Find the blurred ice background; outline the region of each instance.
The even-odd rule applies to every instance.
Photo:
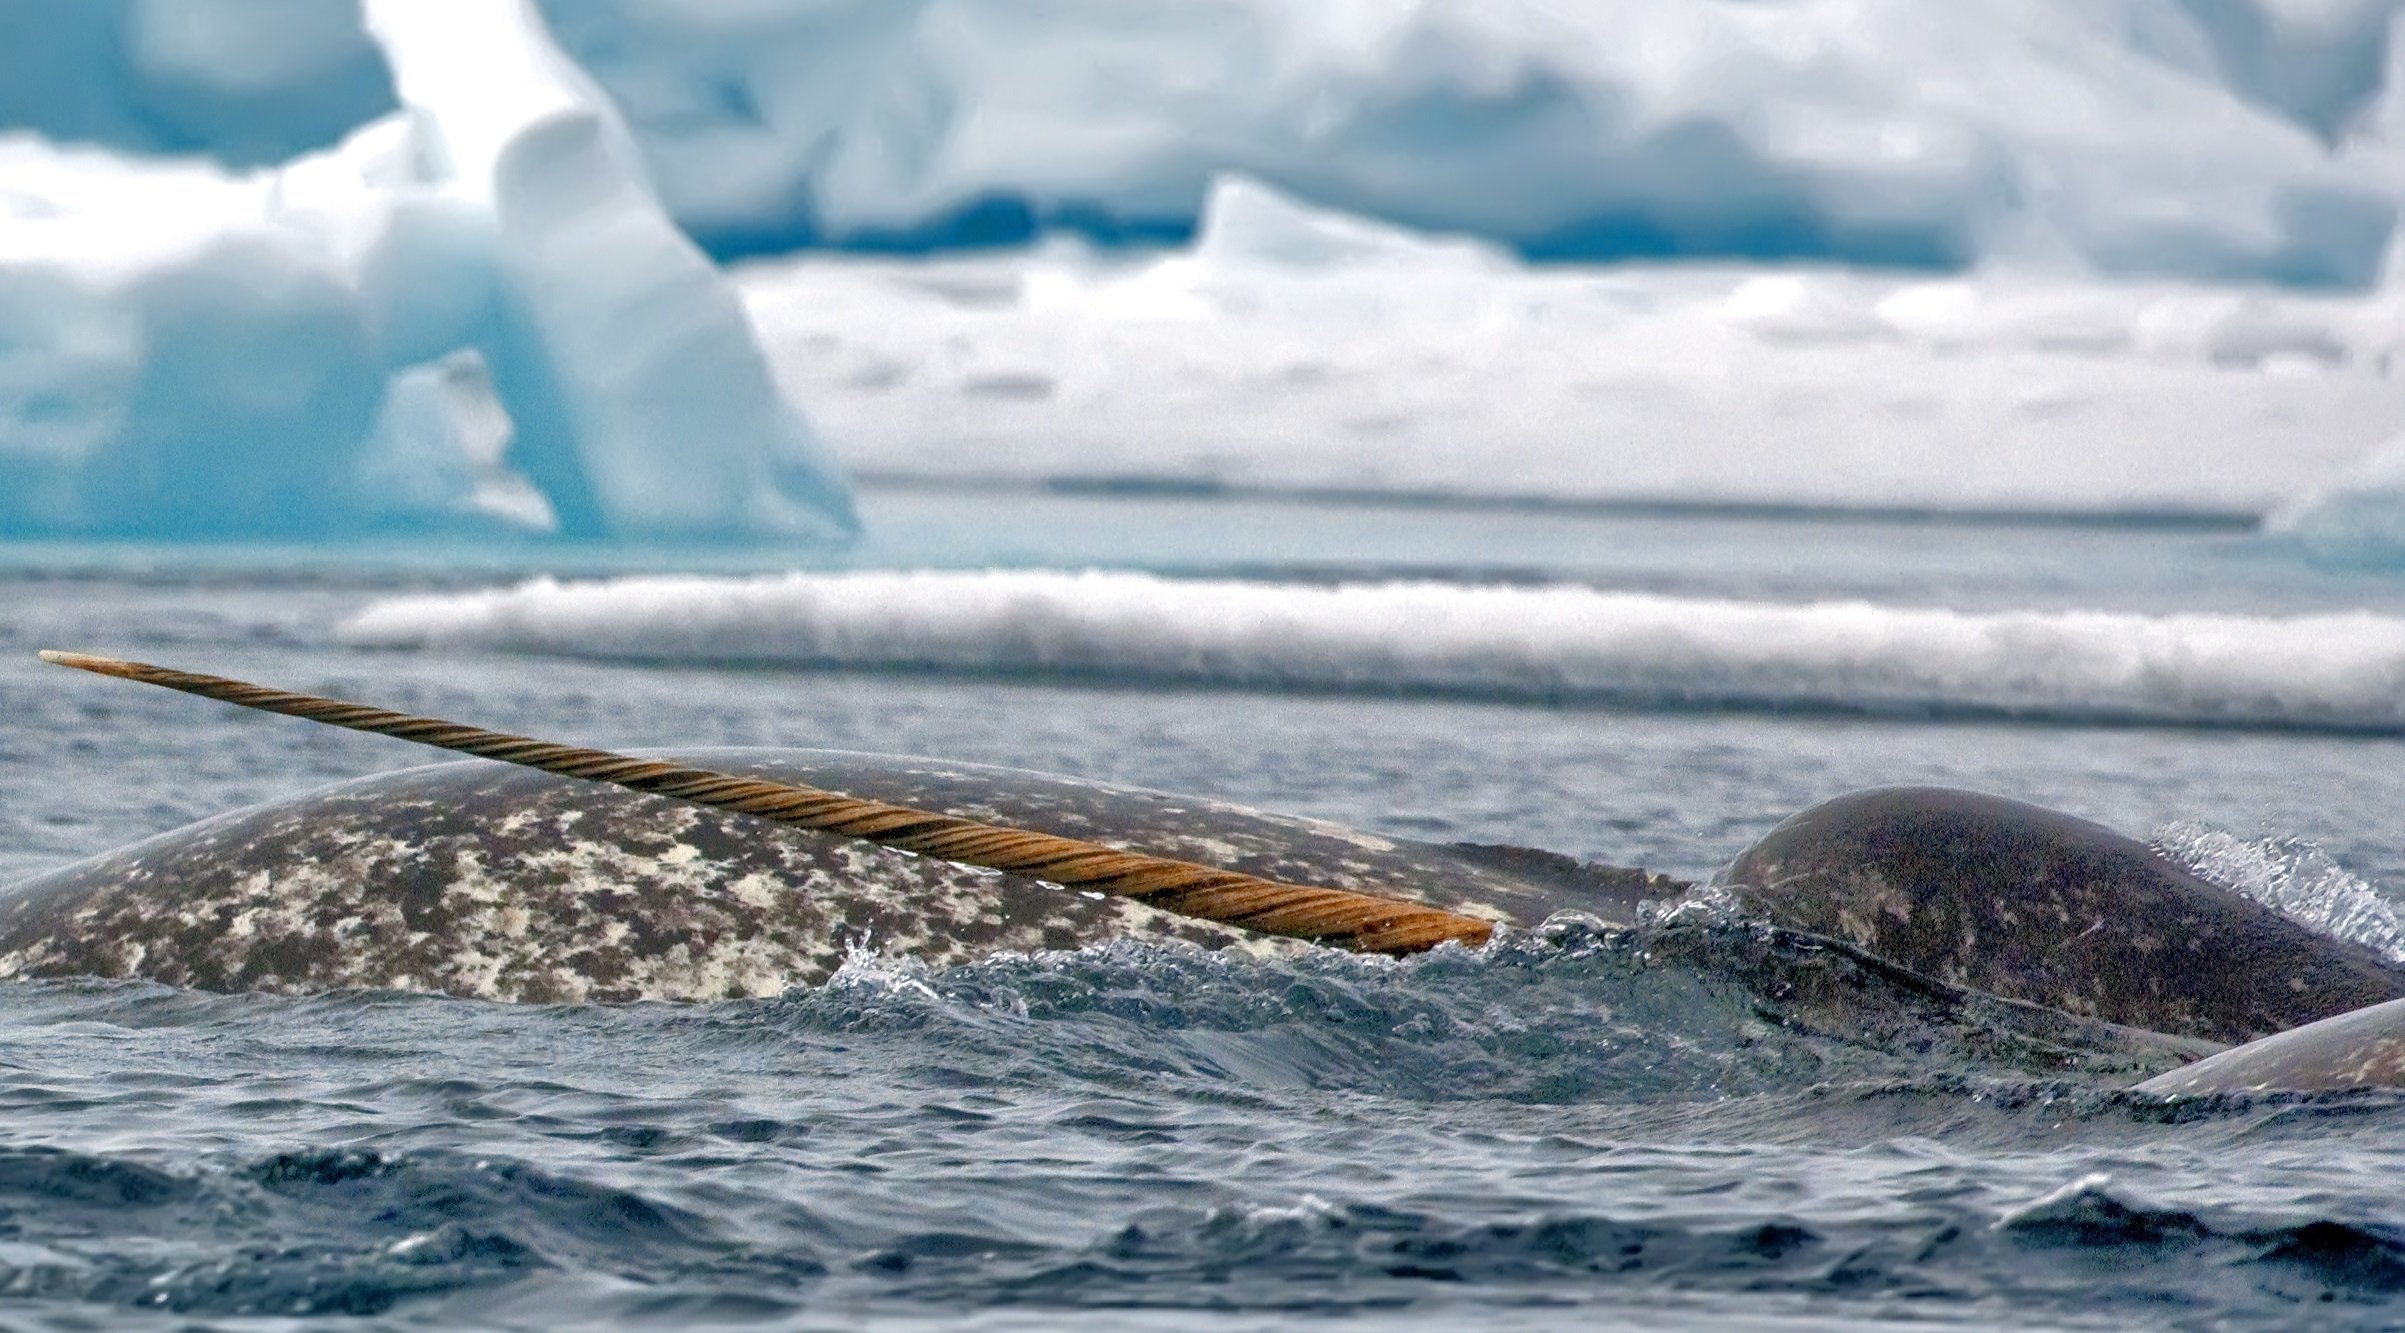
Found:
[[[302,538],[432,530],[679,542],[838,539],[855,524],[845,476],[933,487],[1059,484],[1611,501],[2228,516],[2336,547],[2405,543],[2405,464],[2398,461],[2405,275],[2394,240],[2405,171],[2405,34],[2397,0],[1326,0],[552,0],[0,0],[0,534]]]

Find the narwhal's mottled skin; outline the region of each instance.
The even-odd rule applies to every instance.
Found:
[[[2316,1092],[2405,1087],[2405,1000],[2394,1000],[2322,1020],[2235,1047],[2140,1083],[2136,1091],[2171,1096],[2272,1091]]]
[[[2175,865],[2144,844],[2086,820],[2005,798],[1935,788],[1886,788],[1837,797],[1791,817],[1732,862],[1716,879],[1745,912],[1797,929],[1844,939],[1927,977],[2080,1015],[2172,1034],[2236,1044],[2405,995],[2405,973],[2371,951],[2312,929]]]
[[[0,894],[0,977],[137,977],[220,992],[399,988],[517,1002],[699,1000],[768,995],[827,979],[857,943],[938,965],[1129,938],[1268,952],[1309,947],[1105,897],[501,764],[471,760],[388,773],[206,821],[42,876]],[[1758,922],[1741,977],[1764,1021],[1874,1044],[1912,1044],[1940,1031],[2033,1070],[2159,1070],[2234,1041],[2374,1003],[2379,1007],[2226,1053],[2144,1085],[2158,1092],[2405,1084],[2405,1003],[2405,975],[2367,951],[2294,924],[2100,826],[2015,801],[1936,789],[1888,789],[1838,798],[1790,819],[1730,865],[1720,884]],[[811,750],[690,750],[663,756],[706,768],[789,781],[1303,883],[1385,894],[1526,927],[1568,910],[1617,925],[1634,921],[1641,899],[1675,900],[1688,884],[1528,849],[1415,843],[1204,799],[949,761]],[[1642,956],[1662,964],[1725,968],[1737,954],[1682,925],[1656,928]]]
[[[49,873],[0,895],[0,977],[138,977],[214,991],[312,991],[348,987],[422,989],[475,998],[543,1002],[709,999],[773,994],[828,978],[854,943],[939,964],[1130,937],[1271,950],[1304,946],[1100,896],[501,764],[467,760],[363,778],[308,796],[219,817]],[[662,757],[1237,869],[1272,879],[1410,896],[1490,919],[1536,922],[1567,906],[1625,923],[1641,897],[1674,898],[1686,885],[1527,850],[1418,844],[1219,802],[1007,769],[926,759],[808,750],[689,750]]]

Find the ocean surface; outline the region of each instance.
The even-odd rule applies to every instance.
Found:
[[[1671,1327],[2379,1327],[2405,1324],[2405,1106],[2392,1094],[2166,1101],[1976,1056],[1938,1031],[1872,1040],[1771,1027],[1756,1012],[1766,963],[1740,922],[1681,946],[1559,922],[1476,953],[1258,963],[1132,944],[934,970],[863,947],[833,982],[768,1000],[697,1006],[513,1007],[418,995],[217,996],[124,982],[0,986],[0,1326],[32,1328],[693,1326],[870,1328]],[[2326,928],[2393,950],[2405,845],[2405,573],[2371,556],[2342,561],[2207,515],[2092,520],[1491,506],[1043,487],[869,490],[862,546],[826,554],[0,545],[0,884],[207,815],[426,758],[420,750],[40,666],[38,647],[115,653],[589,744],[820,746],[952,756],[1205,794],[1422,839],[1519,843],[1697,878],[1811,801],[1869,784],[1943,782],[2044,802],[2146,837]]]

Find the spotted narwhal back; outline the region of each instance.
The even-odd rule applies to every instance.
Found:
[[[2200,879],[2135,839],[2070,815],[2003,798],[1947,789],[1898,787],[1839,796],[1791,817],[1734,860],[1717,878],[1747,913],[1797,929],[1842,938],[1934,979],[2108,1021],[2226,1042],[2241,1042],[2405,994],[2405,972],[2363,948],[2291,921],[2230,889]]]
[[[1132,936],[1259,950],[1304,947],[1106,897],[499,764],[468,760],[382,774],[202,822],[41,876],[0,896],[0,976],[128,976],[221,991],[389,987],[522,1001],[677,999],[762,995],[825,979],[860,941],[936,964]],[[1533,923],[1565,907],[1626,921],[1639,895],[1669,896],[1683,886],[1524,849],[1449,847],[1391,839],[1215,801],[975,764],[828,751],[735,749],[672,752],[682,762],[815,786],[1237,869],[1265,877],[1412,897],[1495,919]]]

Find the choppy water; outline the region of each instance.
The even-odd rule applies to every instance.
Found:
[[[1910,1011],[1860,1031],[1776,1023],[1781,966],[1741,925],[1680,925],[1617,940],[1570,931],[1471,956],[1258,964],[1127,946],[934,971],[864,953],[827,987],[717,1006],[513,1008],[418,996],[216,997],[140,985],[51,983],[0,988],[0,1293],[8,1321],[47,1326],[457,1325],[1279,1327],[1303,1317],[1436,1327],[1993,1325],[2378,1326],[2405,1322],[2405,1109],[2385,1094],[2171,1104],[2121,1093],[2128,1070],[2024,1067]],[[18,550],[0,582],[0,882],[231,806],[419,760],[415,750],[37,667],[35,646],[117,651],[590,743],[823,745],[943,754],[1208,793],[1424,838],[1518,841],[1696,876],[1810,800],[1872,782],[1950,782],[2051,803],[2163,841],[2251,888],[2371,940],[2405,871],[2396,737],[2199,724],[2144,727],[1448,694],[1318,685],[1306,692],[1135,673],[1063,682],[1039,662],[728,666],[511,643],[419,649],[367,645],[341,628],[384,598],[502,586],[547,564],[502,551],[329,562],[295,553]],[[2405,585],[2377,571],[2323,571],[2246,534],[1462,515],[1061,498],[1039,514],[982,524],[959,498],[872,497],[866,567],[1081,567],[1108,552],[1138,571],[1302,588],[1363,579],[1576,586],[1708,600],[2159,616],[2405,613]]]

